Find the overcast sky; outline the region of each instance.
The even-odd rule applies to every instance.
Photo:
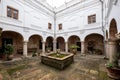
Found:
[[[45,0],[53,7],[58,7],[62,5],[63,4],[65,4],[65,1],[68,2],[72,0]]]

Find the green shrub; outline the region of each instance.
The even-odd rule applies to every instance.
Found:
[[[14,50],[13,46],[14,45],[8,44],[6,45],[5,46],[4,53],[8,55],[8,56],[12,54]]]
[[[71,50],[72,49],[74,49],[81,48],[75,44],[74,44],[70,45]]]

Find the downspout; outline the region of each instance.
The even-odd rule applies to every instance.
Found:
[[[105,3],[101,0],[99,0],[101,3],[101,19],[102,21],[101,22],[102,26],[103,38],[104,50],[104,55],[106,59],[106,41],[105,43],[106,36],[104,35],[106,35],[104,30],[103,19],[103,10],[104,12],[103,3]]]
[[[3,29],[0,27],[0,35],[1,37],[2,31]]]
[[[53,47],[54,50],[52,51],[56,52],[56,12],[54,10],[54,38],[53,42],[54,46],[53,44],[54,48]]]

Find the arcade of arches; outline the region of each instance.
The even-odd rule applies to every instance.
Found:
[[[91,54],[103,54],[104,52],[104,37],[102,35],[95,33],[90,34],[86,35],[85,39],[83,40],[85,41],[80,41],[82,40],[78,37],[80,36],[74,35],[70,36],[66,42],[64,38],[65,37],[57,37],[55,42],[54,39],[54,38],[50,36],[47,37],[45,42],[44,40],[43,42],[43,37],[39,35],[35,34],[36,35],[31,35],[28,40],[29,41],[24,41],[24,40],[23,36],[19,33],[14,31],[3,31],[0,37],[0,53],[3,53],[4,51],[4,45],[7,44],[12,44],[14,47],[14,54],[17,58],[18,57],[22,55],[27,56],[27,55],[31,55],[32,52],[43,53],[41,52],[45,53],[46,52],[46,48],[50,47],[53,52],[54,50],[54,44],[56,44],[56,49],[60,49],[61,51],[66,52],[66,53],[71,52],[70,46],[71,44],[75,44],[79,46],[80,48],[77,49],[78,52]],[[110,54],[106,54],[109,56],[107,57],[111,57],[109,55],[110,55],[115,52],[120,50],[115,47],[120,45],[116,45],[116,41],[118,44],[120,41],[116,39],[115,34],[117,34],[118,33],[117,28],[117,24],[115,20],[116,19],[112,19],[110,25],[109,30],[106,30],[106,53],[108,53]]]

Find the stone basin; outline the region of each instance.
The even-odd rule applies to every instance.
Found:
[[[41,63],[45,64],[49,66],[51,66],[58,69],[62,70],[69,66],[72,62],[73,64],[74,59],[74,55],[72,54],[68,54],[65,56],[61,58],[52,56],[50,56],[51,54],[47,55],[42,55],[41,58]],[[53,52],[52,54],[54,54]]]

